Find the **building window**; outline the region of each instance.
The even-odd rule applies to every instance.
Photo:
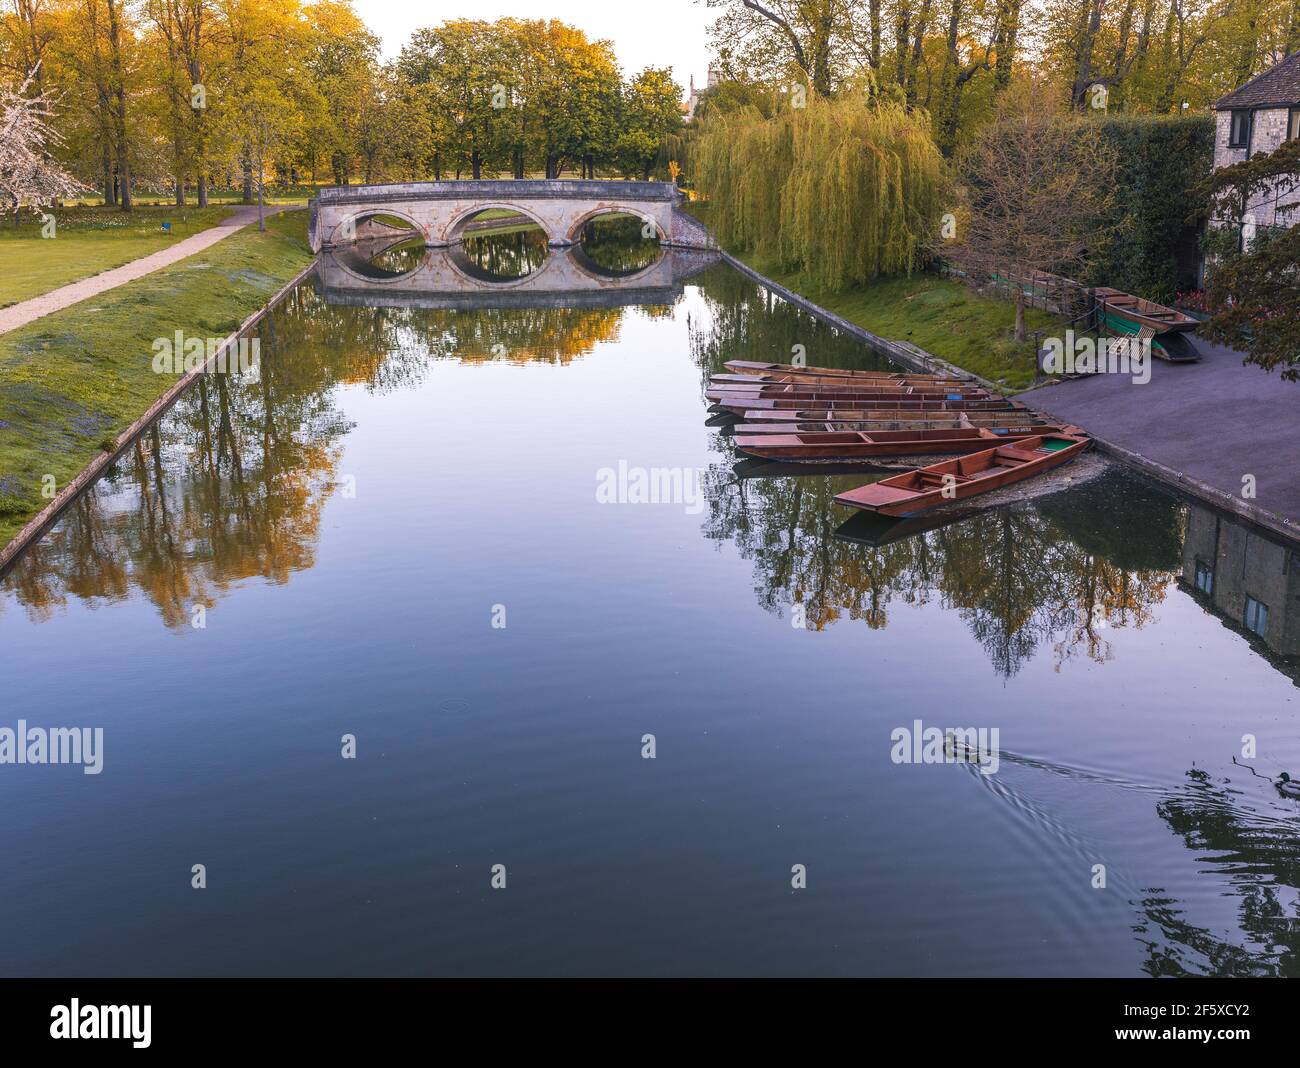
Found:
[[[1266,632],[1268,620],[1268,606],[1248,595],[1246,599],[1245,617],[1244,624],[1247,629],[1258,635],[1263,636]]]
[[[1300,138],[1300,107],[1294,107],[1289,110],[1288,117],[1288,125],[1287,140]]]
[[[1248,148],[1250,140],[1252,112],[1246,109],[1240,109],[1231,111],[1231,118],[1229,144],[1229,148]]]
[[[1195,584],[1198,590],[1209,596],[1213,596],[1214,578],[1214,570],[1202,561],[1197,559],[1195,569]]]

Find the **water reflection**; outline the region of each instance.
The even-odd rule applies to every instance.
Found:
[[[539,270],[546,262],[549,252],[545,231],[537,225],[512,223],[496,229],[467,233],[460,244],[454,247],[451,254],[452,262],[468,276],[479,281],[491,283],[511,283],[525,279]]]
[[[587,223],[583,230],[578,251],[584,266],[594,273],[612,278],[620,278],[637,274],[654,264],[664,254],[656,233],[646,237],[646,224],[638,218],[624,215],[599,217]]]
[[[1246,637],[1257,651],[1300,685],[1300,616],[1295,607],[1300,601],[1300,552],[1297,547],[1235,517],[1200,507],[1190,510],[1182,553],[1180,586],[1231,629]]]
[[[859,620],[875,630],[887,626],[890,603],[917,605],[938,601],[958,612],[1000,676],[1012,677],[1037,650],[1050,644],[1058,667],[1079,654],[1100,663],[1112,655],[1104,628],[1142,627],[1165,596],[1178,567],[1177,544],[1159,536],[1179,526],[1181,506],[1175,499],[1124,476],[1062,494],[1059,499],[983,511],[961,517],[923,520],[876,546],[864,543],[859,524],[846,525],[844,510],[833,503],[833,495],[865,480],[863,474],[738,480],[726,466],[711,467],[705,482],[710,511],[706,535],[734,543],[753,564],[758,602],[782,617],[799,606],[810,629],[823,630],[843,619]],[[1143,542],[1140,559],[1125,551],[1136,566],[1125,566],[1105,536],[1090,524],[1088,507],[1077,512],[1067,503],[1080,495],[1129,502],[1154,515],[1154,536],[1110,540]]]
[[[405,276],[418,268],[425,258],[428,251],[421,237],[406,239],[375,250],[364,257],[370,277],[387,278],[395,278]]]
[[[939,604],[956,611],[998,675],[1009,678],[1040,650],[1049,649],[1058,668],[1076,657],[1103,664],[1113,655],[1109,633],[1144,626],[1171,589],[1181,588],[1249,637],[1258,651],[1296,679],[1300,636],[1292,618],[1300,560],[1293,548],[1120,473],[1019,505],[887,524],[845,514],[831,498],[868,477],[858,468],[849,473],[747,478],[737,473],[725,436],[716,432],[706,478],[705,537],[734,545],[752,565],[757,602],[780,617],[799,607],[814,632],[848,620],[879,630],[889,625],[891,605]],[[258,382],[218,376],[201,382],[5,576],[5,584],[37,619],[69,599],[121,598],[132,584],[149,593],[169,626],[185,622],[184,603],[208,603],[232,582],[255,573],[279,582],[312,563],[321,506],[335,488],[337,446],[349,426],[329,398],[336,383],[362,383],[380,393],[418,384],[434,360],[566,363],[619,336],[624,308],[395,308],[384,313],[332,302],[310,285],[296,290],[262,325],[263,374]],[[775,356],[796,336],[827,361],[880,366],[875,356],[723,269],[699,276],[711,315],[688,324],[693,354],[705,378],[734,355]],[[390,266],[400,266],[416,253],[410,245],[391,249]],[[670,305],[642,311],[670,316]]]
[[[1217,779],[1202,769],[1188,770],[1183,790],[1157,804],[1158,814],[1205,868],[1226,878],[1236,901],[1237,923],[1244,936],[1239,942],[1190,919],[1187,904],[1160,887],[1150,888],[1140,902],[1142,919],[1135,932],[1148,949],[1144,969],[1151,976],[1223,975],[1232,976],[1300,976],[1300,905],[1295,888],[1300,886],[1300,809],[1295,802],[1264,800],[1225,777]]]

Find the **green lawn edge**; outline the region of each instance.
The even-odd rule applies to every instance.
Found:
[[[141,416],[180,376],[153,373],[154,341],[182,331],[188,337],[217,338],[226,336],[260,308],[313,259],[306,235],[307,212],[295,211],[269,217],[265,234],[253,225],[176,264],[0,336],[0,548],[50,501],[41,491],[52,474],[56,491],[62,489],[106,446]]]

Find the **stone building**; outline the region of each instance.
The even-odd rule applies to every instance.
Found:
[[[685,110],[687,122],[693,120],[697,105],[704,91],[696,88],[693,74],[690,79],[689,94]],[[706,89],[715,87],[720,77],[714,67],[710,66],[708,70]]]
[[[1214,163],[1215,169],[1248,159],[1257,154],[1272,152],[1286,140],[1300,137],[1300,55],[1299,51],[1220,99],[1215,105],[1216,121]],[[1218,225],[1241,225],[1247,242],[1253,230],[1265,227],[1288,227],[1300,221],[1300,211],[1286,211],[1287,206],[1300,200],[1300,192],[1275,188],[1248,205],[1243,219],[1215,220]]]

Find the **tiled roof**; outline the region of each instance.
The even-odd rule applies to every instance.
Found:
[[[1271,68],[1220,99],[1215,106],[1216,110],[1269,107],[1295,106],[1300,105],[1300,52],[1296,52]]]

